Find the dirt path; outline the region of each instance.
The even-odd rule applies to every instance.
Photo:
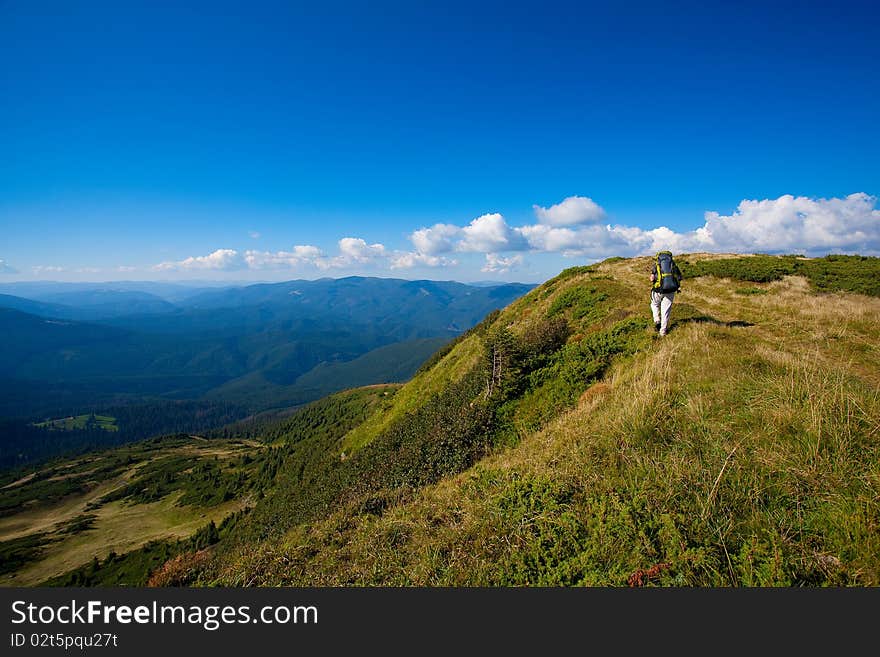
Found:
[[[4,490],[13,488],[24,484],[31,480],[35,477],[37,473],[35,472],[27,475],[23,477],[0,488],[0,490]]]

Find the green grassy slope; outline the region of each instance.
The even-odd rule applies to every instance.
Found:
[[[84,415],[73,416],[43,421],[45,422],[34,423],[34,426],[41,427],[53,430],[66,431],[71,431],[77,429],[84,429],[92,427],[114,432],[118,430],[115,417],[102,415],[82,414]]]
[[[180,434],[45,464],[14,481],[3,480],[0,490],[0,552],[3,556],[0,572],[0,583],[7,585],[34,585],[96,559],[105,559],[137,549],[148,542],[188,537],[212,521],[220,522],[223,518],[254,503],[263,488],[271,484],[277,454],[257,442],[233,439],[212,441]]]
[[[649,258],[635,258],[569,270],[518,300],[399,390],[393,399],[340,442],[321,445],[337,456],[303,466],[288,500],[323,491],[323,502],[277,520],[271,532],[251,527],[246,550],[232,541],[199,569],[198,583],[242,585],[760,585],[880,585],[880,298],[847,292],[818,292],[809,270],[760,283],[731,272],[688,278],[673,308],[673,330],[662,340],[652,336],[645,281]],[[695,254],[684,258],[693,266],[727,258]],[[862,285],[869,268],[846,273]]]
[[[176,563],[182,555],[198,554],[202,559],[259,505],[263,514],[272,504],[259,502],[277,488],[278,473],[302,454],[301,444],[337,439],[365,418],[376,406],[389,402],[398,386],[387,384],[335,394],[297,410],[286,417],[253,418],[203,436],[179,434],[50,462],[33,469],[1,473],[0,487],[0,582],[9,585],[69,585],[84,586],[145,585],[168,562]]]

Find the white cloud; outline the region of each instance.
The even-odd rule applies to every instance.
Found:
[[[408,269],[417,266],[437,267],[448,266],[454,266],[458,264],[457,260],[444,257],[415,252],[407,252],[403,253],[395,253],[390,260],[390,269]]]
[[[312,265],[325,270],[329,265],[327,259],[322,250],[315,246],[307,245],[295,245],[291,251],[265,252],[250,250],[245,253],[245,261],[250,269],[277,269],[292,268],[304,265]]]
[[[525,237],[531,250],[562,253],[567,256],[584,256],[597,259],[614,255],[627,256],[652,253],[666,249],[676,252],[788,253],[801,252],[810,255],[844,252],[871,255],[880,253],[880,211],[875,209],[877,198],[864,193],[855,193],[844,198],[816,199],[786,195],[776,199],[742,200],[732,214],[724,216],[716,212],[705,212],[703,225],[692,231],[677,232],[665,226],[648,229],[621,225],[557,227],[542,223],[515,229]]]
[[[98,273],[102,270],[101,269],[93,267],[82,267],[84,268],[79,268],[75,270],[78,273]]]
[[[553,227],[542,224],[537,224],[522,227],[517,229],[526,239],[531,250],[552,253],[561,253],[567,256],[579,256],[600,257],[612,251],[617,254],[631,255],[633,247],[627,238],[608,226],[583,226],[575,228],[563,228]]]
[[[815,199],[785,195],[776,199],[742,200],[733,213],[725,216],[715,212],[705,212],[704,225],[692,231],[678,233],[662,226],[651,230],[621,227],[611,229],[626,239],[638,252],[648,253],[663,249],[683,252],[784,253],[800,252],[810,255],[844,252],[872,255],[880,253],[880,211],[874,209],[877,198],[864,193],[856,193],[843,198]]]
[[[553,205],[549,208],[533,205],[533,209],[538,220],[542,224],[553,226],[570,226],[600,221],[605,215],[604,209],[588,197],[571,196],[566,198],[560,203]]]
[[[115,269],[120,272],[128,272],[135,271],[137,268],[133,266],[119,266]]]
[[[442,223],[417,229],[408,236],[415,250],[410,252],[390,250],[381,243],[369,243],[360,237],[344,237],[338,241],[338,253],[328,255],[315,245],[296,245],[289,251],[268,251],[220,249],[210,254],[156,265],[156,270],[191,270],[282,269],[310,266],[320,270],[371,267],[397,269],[456,266],[460,263],[449,255],[456,253],[481,253],[485,256],[484,272],[506,273],[523,264],[523,257],[510,252],[537,252],[596,260],[615,255],[626,256],[649,254],[665,248],[677,253],[698,251],[746,253],[763,252],[802,252],[811,256],[837,252],[880,255],[880,212],[876,208],[877,198],[861,192],[841,198],[817,199],[787,195],[775,199],[743,200],[729,216],[706,211],[703,225],[691,231],[677,232],[665,226],[646,228],[598,223],[605,212],[589,198],[572,196],[549,208],[534,207],[539,222],[512,228],[500,213],[483,214],[464,226]],[[61,271],[61,267],[34,267],[35,273]],[[8,272],[8,266],[0,259],[0,271]]]
[[[876,198],[863,193],[855,193],[844,198],[816,199],[786,195],[774,200],[743,200],[731,216],[723,216],[715,212],[706,212],[704,228],[693,233],[692,240],[695,244],[706,243],[719,250],[830,252],[838,250],[849,250],[863,253],[880,251],[880,211],[874,209]]]
[[[163,271],[172,270],[208,270],[233,271],[246,268],[247,264],[243,256],[233,249],[218,249],[206,256],[198,256],[190,257],[178,262],[164,262],[154,266],[155,270]]]
[[[40,265],[32,267],[33,272],[37,275],[47,273],[56,273],[65,271],[64,267],[56,266],[47,266]]]
[[[18,270],[9,265],[4,259],[0,259],[0,274],[11,274],[18,273]]]
[[[454,240],[462,235],[462,229],[456,225],[438,223],[429,228],[422,228],[413,232],[410,236],[411,241],[415,247],[417,252],[421,254],[432,255],[449,252],[454,249]]]
[[[338,243],[340,255],[337,259],[341,264],[360,263],[366,263],[376,258],[382,257],[386,255],[385,246],[379,243],[369,245],[362,238],[344,237]]]
[[[608,228],[630,246],[631,254],[645,254],[654,253],[660,250],[669,250],[675,252],[702,251],[713,251],[710,241],[706,239],[704,228],[679,234],[665,226],[647,230],[636,227],[614,226]]]
[[[482,272],[493,273],[506,273],[519,267],[523,262],[523,256],[518,254],[510,257],[503,257],[493,253],[484,254],[486,259],[485,265],[481,269]]]
[[[249,231],[248,233],[251,238],[255,240],[260,238],[261,237],[261,233],[257,231]]]
[[[283,269],[304,266],[313,266],[321,270],[380,262],[388,256],[384,245],[378,243],[368,244],[362,238],[346,237],[338,240],[339,254],[333,257],[326,255],[320,248],[310,245],[297,245],[290,251],[267,252],[251,250],[245,252],[244,261],[249,269]]]
[[[527,248],[527,244],[520,234],[509,227],[501,214],[497,213],[483,215],[475,219],[467,226],[462,229],[463,239],[456,245],[456,250],[466,252],[475,252],[494,253],[511,250],[521,250]]]

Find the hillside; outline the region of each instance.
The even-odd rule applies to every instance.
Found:
[[[317,402],[283,420],[270,416],[229,426],[214,439],[248,441],[282,450],[271,483],[263,485],[259,499],[207,545],[166,547],[166,564],[140,568],[140,580],[159,585],[228,586],[392,585],[463,586],[551,585],[772,586],[877,586],[880,580],[880,302],[874,289],[880,258],[745,257],[693,254],[676,257],[687,277],[673,307],[671,332],[662,340],[652,332],[646,281],[650,258],[612,259],[596,265],[570,268],[484,320],[433,355],[407,384],[395,389],[362,389]],[[98,584],[144,556],[133,553],[52,582]]]
[[[4,479],[0,497],[0,582],[4,585],[33,585],[91,562],[96,556],[112,564],[118,554],[130,553],[151,541],[189,538],[210,523],[220,524],[229,514],[247,507],[257,495],[272,454],[266,447],[251,441],[208,441],[190,436],[182,435],[149,441],[47,465],[11,482]]]
[[[304,433],[342,435],[396,390],[394,386],[378,386],[331,396],[284,419],[273,418],[269,427],[255,419],[232,425],[236,436],[178,434],[49,462],[29,471],[0,473],[0,585],[97,585],[144,584],[149,573],[180,553],[205,548],[225,537],[238,518],[274,487],[277,470],[290,450],[278,436]],[[259,427],[260,441],[247,437],[253,427]],[[336,419],[314,423],[317,416]]]
[[[701,585],[880,585],[880,358],[880,298],[840,292],[815,293],[806,277],[781,274],[768,282],[745,282],[705,275],[687,280],[673,308],[673,331],[662,341],[651,334],[644,280],[648,259],[636,258],[569,270],[519,300],[464,339],[432,367],[404,386],[389,404],[334,447],[357,450],[325,469],[346,483],[327,495],[327,478],[316,488],[303,476],[265,509],[274,508],[275,528],[268,530],[259,505],[239,536],[261,539],[258,549],[223,545],[193,583],[238,585]],[[482,358],[487,348],[504,356],[505,346],[514,357],[488,399]],[[857,279],[875,275],[877,259],[858,267],[846,261],[839,266]],[[733,259],[695,255],[680,258],[686,267]],[[325,503],[306,508],[300,494],[323,491]],[[741,261],[740,279],[761,260]],[[301,504],[283,514],[281,498]],[[561,340],[558,318],[568,321]]]

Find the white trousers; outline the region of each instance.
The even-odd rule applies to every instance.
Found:
[[[661,293],[657,291],[651,291],[651,309],[654,323],[660,323],[660,327],[659,331],[660,335],[665,335],[667,331],[672,306],[675,294],[674,292],[665,293]]]

